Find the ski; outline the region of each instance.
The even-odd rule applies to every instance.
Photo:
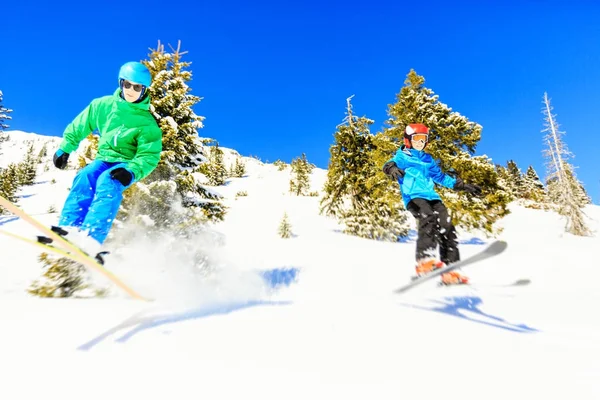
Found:
[[[49,244],[46,244],[37,240],[11,232],[4,230],[0,230],[0,234],[7,236],[38,247],[42,250],[50,252],[66,257],[71,258],[72,254],[65,250],[61,248],[53,246]]]
[[[414,287],[452,270],[466,266],[500,254],[507,248],[507,242],[500,240],[498,240],[491,243],[490,245],[480,252],[460,261],[445,266],[445,267],[437,269],[426,275],[416,278],[409,283],[394,290],[394,293],[399,294],[407,291]]]
[[[41,238],[47,238],[44,236],[38,236],[37,240],[11,232],[4,230],[0,230],[0,234],[19,240],[23,242],[31,244],[38,247],[42,250],[46,251],[72,259],[73,255],[69,250],[59,247],[54,246],[51,239],[45,240],[41,240]],[[102,265],[104,265],[104,260],[102,256],[109,253],[107,252],[100,252],[96,257],[96,261]]]
[[[37,235],[37,242],[50,246],[54,246],[54,240],[49,237],[41,235]],[[96,254],[94,258],[99,264],[103,265],[105,264],[104,257],[111,253],[107,251],[103,251]],[[51,226],[50,229],[64,238],[68,233],[67,231],[60,227],[56,226]],[[70,249],[64,249],[68,251]],[[59,245],[60,248],[60,242]],[[67,240],[69,239],[64,239]]]
[[[139,294],[123,282],[111,272],[106,269],[95,259],[84,252],[79,248],[28,214],[16,205],[0,195],[0,206],[7,210],[24,221],[36,228],[52,241],[60,245],[61,249],[32,239],[30,240],[15,234],[11,234],[6,231],[1,232],[5,234],[26,241],[39,247],[45,245],[44,249],[59,254],[83,265],[89,269],[100,273],[107,278],[131,297],[138,300],[150,301]]]
[[[446,285],[440,282],[437,286],[444,288],[448,288],[456,286],[465,286],[470,287],[474,289],[485,288],[504,288],[515,287],[526,286],[532,283],[531,279],[525,278],[521,278],[509,283],[469,283],[458,285]]]

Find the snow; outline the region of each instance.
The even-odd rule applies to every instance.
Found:
[[[233,178],[215,190],[225,197],[229,209],[225,221],[214,226],[212,232],[225,238],[225,245],[215,245],[208,233],[188,241],[166,237],[152,243],[139,239],[125,248],[115,249],[115,259],[107,267],[143,294],[157,298],[152,304],[131,300],[117,290],[106,299],[44,299],[31,297],[24,291],[42,272],[37,249],[0,235],[0,399],[52,398],[71,399],[141,398],[146,399],[399,399],[600,398],[600,270],[592,259],[599,244],[600,207],[590,205],[585,209],[594,237],[577,237],[564,233],[564,221],[554,212],[527,209],[511,203],[511,213],[501,221],[501,237],[510,243],[505,254],[462,270],[474,283],[470,286],[439,288],[434,280],[402,295],[392,295],[392,290],[410,279],[413,272],[414,234],[401,243],[378,242],[344,235],[336,222],[319,214],[319,197],[296,197],[288,195],[290,168],[280,171],[273,165],[243,156],[248,173],[242,178]],[[76,170],[55,170],[50,161],[59,139],[10,130],[11,141],[2,144],[0,165],[20,160],[26,150],[25,140],[35,139],[36,149],[48,141],[48,150],[35,185],[23,188],[18,204],[45,224],[55,223],[59,215],[47,212],[51,205],[60,210]],[[210,276],[195,274],[185,265],[190,261],[185,246],[205,246],[217,268]],[[476,232],[460,232],[462,257],[474,254],[492,239]],[[23,234],[36,234],[28,225],[10,215],[0,216],[0,229]],[[296,278],[273,291],[258,272]],[[290,239],[280,239],[276,232],[285,212],[295,235]],[[311,190],[321,190],[327,174],[323,169],[312,170]],[[502,286],[525,277],[533,282],[526,287]],[[224,149],[226,166],[239,156],[234,150]],[[249,195],[235,197],[242,190]]]

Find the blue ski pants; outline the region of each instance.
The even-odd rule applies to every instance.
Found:
[[[125,167],[126,163],[113,163],[95,160],[79,171],[74,179],[70,192],[63,207],[59,221],[59,225],[77,227],[87,232],[93,238],[102,244],[106,239],[119,209],[123,196],[123,191],[134,183],[135,179],[126,187],[117,180],[111,178],[110,171],[120,167]]]

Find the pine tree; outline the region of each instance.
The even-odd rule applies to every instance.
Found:
[[[338,125],[337,130],[334,135],[334,143],[330,148],[330,157],[327,178],[324,188],[324,195],[321,201],[321,213],[335,217],[345,225],[344,233],[366,238],[394,241],[408,233],[407,218],[403,210],[400,193],[393,190],[375,159],[377,155],[376,137],[370,133],[370,127],[374,121],[370,119],[353,115],[351,101],[352,95],[347,101],[347,112],[342,124]]]
[[[570,169],[567,171],[567,176],[571,184],[572,189],[575,199],[576,203],[581,207],[585,206],[592,203],[591,197],[588,194],[582,182],[578,180]]]
[[[292,177],[290,181],[290,192],[298,196],[308,196],[310,189],[310,178],[312,170],[316,167],[308,161],[305,154],[303,152],[302,155],[292,161],[291,166]]]
[[[10,126],[5,122],[12,119],[13,118],[7,114],[9,114],[14,111],[3,106],[3,93],[0,89],[0,133],[1,133]]]
[[[538,203],[543,203],[546,199],[546,191],[543,184],[534,168],[530,165],[528,168],[524,177],[524,185],[525,191],[524,198],[531,200]]]
[[[573,175],[571,167],[572,166],[566,165],[565,168],[566,179],[572,192],[575,203],[581,208],[591,203],[591,199],[587,193],[582,183]],[[551,177],[547,183],[548,189],[548,196],[551,202],[558,205],[562,205],[561,200],[564,196],[561,192],[561,187],[558,183],[558,177]]]
[[[292,229],[287,213],[284,213],[284,215],[278,229],[279,236],[282,238],[290,238],[293,236]]]
[[[16,194],[19,188],[19,169],[17,164],[11,163],[5,168],[0,170],[0,195],[8,200],[13,203],[17,202]],[[0,206],[0,215],[6,211]]]
[[[481,137],[482,128],[479,124],[472,122],[440,101],[431,89],[424,86],[425,79],[412,69],[407,76],[405,85],[397,96],[397,102],[388,107],[389,118],[386,122],[388,126],[384,133],[397,148],[402,144],[404,129],[409,123],[423,123],[430,128],[430,142],[424,150],[440,161],[439,165],[443,172],[457,175],[466,182],[479,185],[483,190],[482,198],[476,198],[469,194],[440,187],[436,189],[451,213],[453,221],[457,226],[482,229],[493,234],[497,232],[494,228],[494,223],[509,213],[507,207],[510,197],[497,183],[498,175],[491,160],[486,156],[472,156]]]
[[[223,151],[219,147],[217,143],[215,146],[210,147],[209,154],[208,162],[201,165],[199,170],[207,176],[209,185],[213,186],[217,186],[224,185],[226,181],[228,173],[224,163],[223,155]]]
[[[18,164],[18,186],[34,185],[37,173],[37,158],[34,154],[35,150],[33,142],[29,142],[24,160]]]
[[[156,49],[151,49],[148,60],[141,61],[149,68],[153,77],[153,81],[149,91],[151,98],[151,110],[163,133],[163,149],[158,167],[144,180],[133,185],[126,192],[118,220],[123,221],[138,221],[147,226],[149,230],[158,230],[168,227],[180,229],[202,229],[203,222],[223,220],[226,210],[225,206],[221,203],[222,196],[211,190],[203,183],[209,180],[200,170],[200,165],[207,161],[205,145],[211,143],[212,139],[199,137],[199,131],[203,126],[204,117],[197,115],[191,108],[202,99],[192,94],[188,82],[193,78],[189,68],[192,63],[181,60],[187,52],[181,52],[179,46],[168,53],[159,42]]]
[[[7,108],[3,106],[3,94],[0,89],[0,155],[2,155],[1,148],[2,143],[9,139],[8,134],[4,134],[4,130],[10,126],[4,122],[13,118],[7,114],[12,112],[13,110]],[[1,168],[0,171],[1,173]]]
[[[233,166],[231,176],[239,178],[242,178],[246,173],[246,168],[245,164],[241,159],[240,157],[237,157]]]
[[[560,195],[558,187],[558,179],[555,177],[551,177],[546,180],[547,196],[548,201],[553,204],[557,206],[557,211],[558,209],[560,213]]]
[[[45,142],[39,152],[37,158],[37,163],[40,164],[42,163],[43,159],[43,158],[47,156],[47,143]]]
[[[525,197],[525,184],[523,174],[522,172],[514,160],[509,160],[506,167],[506,171],[510,179],[511,185],[513,192],[514,197],[521,199]]]
[[[39,260],[44,264],[45,270],[41,279],[33,281],[28,290],[31,295],[42,297],[58,297],[65,298],[74,296],[91,287],[86,282],[85,269],[82,265],[64,257],[58,258],[50,257],[47,253],[43,253],[39,256]]]
[[[591,233],[585,222],[582,210],[581,198],[577,194],[577,188],[580,184],[577,179],[574,173],[574,167],[567,162],[572,155],[568,149],[563,139],[564,132],[560,131],[555,116],[552,112],[553,108],[546,92],[544,95],[544,106],[542,111],[545,117],[545,127],[541,132],[548,132],[544,138],[547,148],[544,152],[548,161],[547,165],[548,171],[548,186],[549,196],[552,201],[559,205],[559,213],[566,217],[566,223],[565,230],[572,234],[580,236],[586,236]]]
[[[273,165],[277,166],[278,171],[282,171],[286,169],[288,165],[288,164],[283,161],[279,160],[275,160],[277,161],[273,162]]]
[[[516,188],[512,179],[511,175],[508,173],[507,168],[499,164],[496,164],[495,168],[497,175],[497,182],[498,186],[503,188],[507,195],[510,201],[514,201],[516,198]]]
[[[573,195],[575,202],[578,206],[582,208],[587,205],[592,203],[591,199],[587,193],[582,182],[578,180],[573,170],[574,168],[571,164],[566,164],[565,166],[567,179],[571,187],[571,191]]]

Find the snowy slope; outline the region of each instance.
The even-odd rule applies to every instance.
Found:
[[[248,176],[232,179],[217,191],[223,194],[230,209],[225,221],[214,228],[225,236],[227,244],[212,250],[221,267],[212,279],[198,279],[189,274],[182,255],[165,254],[161,243],[137,243],[127,261],[111,264],[112,270],[143,293],[159,299],[148,305],[117,294],[107,299],[39,299],[28,296],[24,290],[41,272],[34,249],[0,235],[0,399],[26,399],[41,395],[65,399],[128,398],[161,399],[333,399],[415,399],[600,398],[600,290],[600,272],[591,260],[600,244],[598,237],[578,238],[563,233],[563,222],[557,214],[511,206],[512,214],[500,222],[505,229],[501,235],[510,245],[505,254],[462,271],[472,278],[472,286],[444,288],[431,282],[401,296],[390,294],[395,287],[410,280],[415,242],[381,243],[344,235],[335,222],[318,214],[319,198],[288,196],[289,171],[246,157]],[[42,165],[37,184],[23,189],[19,205],[48,224],[56,222],[57,214],[47,212],[52,204],[59,210],[75,171],[44,170]],[[10,145],[2,144],[1,166],[25,153],[23,141],[32,138],[57,144],[57,139],[12,132]],[[279,271],[295,274],[296,281],[273,292],[255,271]],[[468,232],[460,232],[462,257],[475,253],[490,239]],[[0,216],[0,229],[31,234],[30,227],[9,216]],[[288,214],[295,236],[291,239],[277,238],[277,229],[284,212]],[[585,210],[596,233],[600,227],[600,206],[590,206]],[[314,170],[311,190],[320,190],[327,174],[325,170]],[[503,287],[521,277],[533,280],[528,287]],[[226,149],[230,161],[237,153]],[[54,149],[48,144],[48,163]],[[235,198],[241,190],[249,195]]]

